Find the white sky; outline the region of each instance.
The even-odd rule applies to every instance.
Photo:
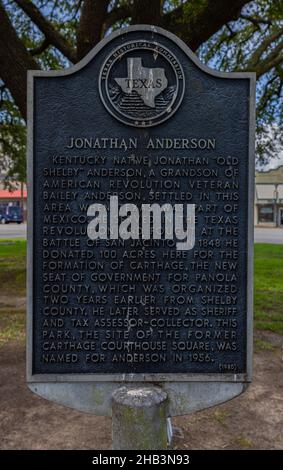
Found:
[[[283,165],[283,149],[278,155],[278,157],[273,157],[268,164],[263,167],[261,167],[261,171],[267,171],[271,169],[274,169],[282,165]]]
[[[280,145],[275,145],[275,149],[277,146],[278,155],[271,158],[269,162],[265,165],[262,165],[258,166],[257,164],[257,169],[261,171],[268,171],[268,170],[277,168],[282,165],[283,165],[283,149],[282,145],[278,144]],[[273,132],[272,126],[268,126],[267,130],[270,138],[276,139],[275,135]]]

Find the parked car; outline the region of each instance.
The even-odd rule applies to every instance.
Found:
[[[21,208],[21,207],[13,205],[6,205],[8,206],[4,206],[0,207],[0,223],[2,224],[6,224],[14,222],[19,224],[23,222],[23,212]]]

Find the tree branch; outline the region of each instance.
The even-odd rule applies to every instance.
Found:
[[[74,63],[76,60],[76,53],[68,42],[53,26],[50,21],[48,21],[38,8],[29,0],[14,0],[16,3],[27,15],[34,23],[44,35],[47,40],[65,56],[69,60]]]
[[[29,50],[29,52],[32,56],[39,55],[45,51],[50,45],[50,42],[45,38],[40,44],[32,49]]]
[[[107,15],[105,19],[105,30],[106,30],[117,22],[125,19],[131,17],[132,13],[132,9],[131,5],[127,4],[124,5],[119,7],[117,7],[113,8]]]
[[[77,60],[81,59],[99,42],[102,37],[104,21],[106,17],[109,0],[84,0],[82,5],[81,16],[77,36]]]
[[[256,69],[263,53],[264,53],[270,44],[278,39],[283,33],[283,28],[280,28],[272,33],[267,37],[264,39],[260,45],[253,54],[246,67],[245,66],[246,70],[251,70]]]
[[[280,66],[280,64],[276,66],[276,71],[281,81],[282,83],[283,81],[283,67]]]
[[[268,25],[272,25],[272,21],[267,19],[256,18],[248,15],[244,15],[242,14],[241,13],[240,18],[250,22],[257,26],[258,25],[263,24]]]
[[[0,0],[0,70],[1,78],[11,93],[24,119],[26,119],[26,98],[27,76],[27,71],[33,69],[39,69],[38,65],[31,55],[27,51],[23,44],[17,35],[3,6],[2,0]]]
[[[258,110],[259,112],[265,108],[269,100],[272,99],[273,95],[272,92],[270,95],[270,87],[273,83],[273,82],[277,80],[278,76],[277,75],[273,75],[268,81],[265,86],[263,95],[262,96],[260,100],[260,102],[258,106]]]
[[[254,71],[255,71],[257,75],[257,78],[259,78],[273,68],[283,63],[283,53],[279,53],[282,51],[283,43],[283,41],[280,45],[280,49],[278,49],[276,54],[270,54],[270,56],[259,64],[260,65],[253,70]]]
[[[250,1],[248,0],[217,0],[208,0],[204,2],[197,0],[193,0],[190,2],[186,2],[174,10],[164,15],[162,23],[163,27],[173,32],[186,42],[192,50],[196,50],[200,45],[206,41],[224,25],[230,21],[234,21],[240,16],[242,7]]]

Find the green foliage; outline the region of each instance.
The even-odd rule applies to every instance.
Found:
[[[282,62],[277,64],[272,62],[272,55],[277,47],[282,49],[283,25],[283,0],[257,0],[250,3],[243,9],[241,17],[235,21],[227,24],[223,27],[204,44],[199,48],[200,59],[215,69],[226,71],[258,71],[257,94],[257,160],[259,164],[264,164],[279,153],[283,146],[283,73]],[[270,68],[261,75],[265,63],[270,63]],[[278,36],[272,42],[268,41],[274,34]]]
[[[26,128],[23,120],[7,89],[2,85],[0,85],[0,152],[0,171],[5,174],[5,180],[8,185],[14,181],[26,182]]]
[[[26,182],[26,127],[22,124],[4,124],[1,126],[0,145],[0,168],[5,174],[5,180],[7,185],[11,185],[13,181]]]
[[[8,0],[4,0],[3,3],[11,21],[16,30],[18,36],[22,41],[27,50],[31,52],[36,58],[41,68],[45,70],[54,70],[67,67],[71,64],[54,46],[49,46],[39,54],[32,52],[43,43],[44,37],[38,28],[21,9],[12,2]],[[54,28],[60,32],[65,38],[69,40],[72,45],[75,46],[76,34],[79,16],[78,0],[46,0],[35,0],[33,2],[50,22]]]
[[[209,0],[197,0],[199,1],[194,3],[188,2],[187,1],[184,5],[184,14],[183,21],[187,21],[185,20],[189,18],[193,23],[194,21],[198,16],[201,13],[206,9]]]

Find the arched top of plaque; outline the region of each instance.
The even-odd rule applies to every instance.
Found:
[[[148,25],[134,25],[114,32],[98,43],[82,60],[68,68],[57,71],[29,71],[29,77],[70,77],[82,71],[96,61],[97,57],[101,52],[105,52],[105,59],[99,64],[98,79],[98,86],[100,98],[105,108],[111,115],[124,124],[141,128],[153,127],[168,120],[173,116],[180,106],[184,97],[186,85],[201,90],[202,84],[195,78],[191,84],[188,78],[188,71],[184,70],[182,57],[184,53],[199,70],[212,77],[224,79],[243,79],[250,80],[253,89],[255,82],[255,74],[248,72],[223,72],[212,69],[203,64],[185,43],[175,35],[159,27]]]
[[[31,71],[29,72],[36,76],[66,76],[77,72],[90,63],[100,51],[112,42],[117,40],[120,45],[131,39],[131,34],[142,33],[149,33],[152,41],[158,41],[158,36],[165,38],[176,44],[182,51],[186,53],[189,58],[204,72],[215,77],[224,78],[249,78],[255,81],[256,74],[252,72],[226,72],[218,71],[209,67],[202,63],[198,57],[194,53],[187,45],[187,44],[171,32],[159,27],[152,25],[134,25],[120,29],[110,34],[99,42],[85,57],[75,64],[63,70],[49,71]]]

